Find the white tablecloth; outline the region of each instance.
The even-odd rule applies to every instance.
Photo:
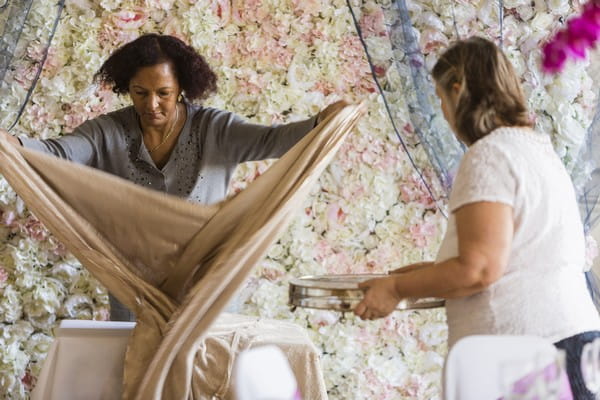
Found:
[[[121,399],[123,366],[128,339],[136,323],[130,322],[118,322],[63,320],[56,332],[56,337],[47,357],[32,396],[32,400],[116,400]],[[283,351],[298,382],[298,388],[304,399],[317,400],[326,400],[327,396],[318,353],[304,329],[292,323],[233,314],[222,313],[208,331],[196,362],[203,371],[203,391],[202,400],[215,398],[230,400],[235,398],[234,387],[230,373],[238,354],[248,349],[273,344]]]
[[[125,351],[130,333],[135,326],[135,322],[113,322],[97,321],[63,320],[56,332],[56,337],[48,354],[32,396],[32,400],[47,400],[51,399],[72,400],[107,400],[120,399]]]

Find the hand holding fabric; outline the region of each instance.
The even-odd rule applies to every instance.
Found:
[[[339,100],[327,106],[322,110],[319,113],[317,117],[316,123],[318,124],[325,120],[329,115],[335,114],[345,107],[349,105],[350,104],[343,100]]]

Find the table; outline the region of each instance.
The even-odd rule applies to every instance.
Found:
[[[123,366],[128,339],[136,323],[128,322],[84,321],[63,320],[56,331],[56,335],[31,398],[33,400],[109,400],[121,398]],[[229,373],[239,353],[247,349],[270,345],[275,345],[281,349],[287,358],[304,399],[325,400],[327,395],[318,352],[304,329],[292,323],[233,314],[222,313],[207,333],[200,352],[202,356],[196,357],[196,365],[202,372],[198,385],[202,387],[207,399],[235,399],[234,387]]]

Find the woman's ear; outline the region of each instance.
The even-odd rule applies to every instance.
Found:
[[[454,104],[456,104],[459,96],[462,90],[462,86],[460,83],[456,82],[452,84],[450,92],[450,96]]]

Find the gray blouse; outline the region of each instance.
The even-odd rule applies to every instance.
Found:
[[[75,129],[73,133],[56,139],[40,140],[23,136],[19,138],[24,146],[105,171],[141,185],[204,204],[211,204],[222,200],[226,197],[229,181],[236,166],[241,162],[280,157],[315,126],[316,117],[284,125],[266,126],[249,123],[229,112],[186,103],[187,111],[186,121],[168,161],[161,169],[157,168],[144,144],[136,112],[132,106],[115,111],[87,121]]]

